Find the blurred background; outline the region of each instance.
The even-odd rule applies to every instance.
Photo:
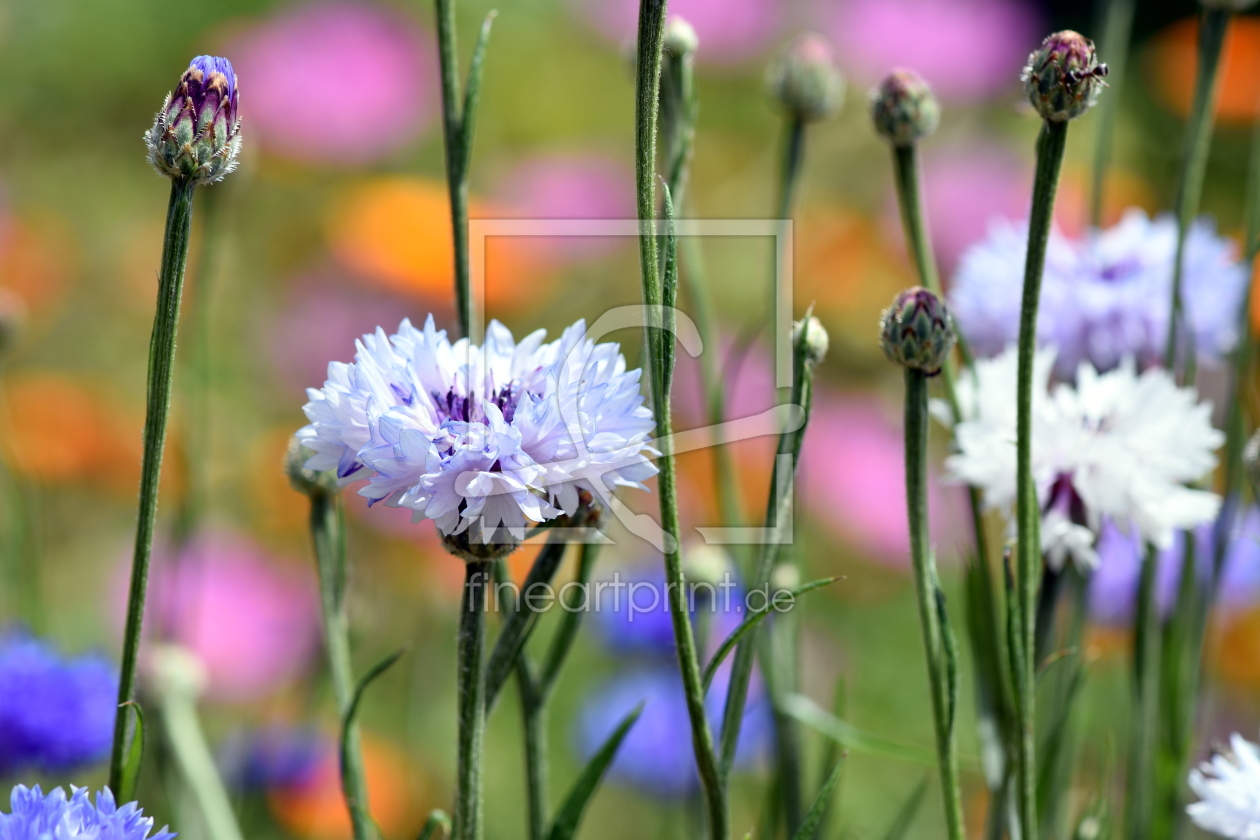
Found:
[[[287,486],[280,458],[330,360],[350,361],[356,335],[434,313],[440,327],[453,323],[451,260],[431,4],[390,0],[162,2],[155,0],[0,2],[0,269],[5,311],[24,311],[0,358],[7,529],[25,521],[6,567],[3,622],[52,638],[67,651],[117,654],[134,523],[148,342],[168,185],[146,166],[141,135],[193,54],[228,56],[239,74],[245,143],[239,173],[199,194],[148,629],[196,650],[210,675],[202,714],[251,838],[348,838],[333,761],[334,703],[323,672],[305,500]],[[897,224],[888,151],[868,124],[864,92],[895,65],[918,69],[943,100],[943,126],[923,147],[929,221],[945,274],[994,217],[1021,218],[1029,200],[1036,121],[1021,102],[1018,70],[1042,35],[1065,26],[1096,34],[1096,3],[1022,0],[674,0],[669,6],[697,29],[700,118],[687,216],[762,219],[772,214],[782,121],[762,90],[764,65],[793,35],[813,29],[829,37],[851,86],[839,118],[811,128],[795,230],[796,315],[812,302],[832,338],[805,450],[795,547],[812,577],[845,575],[801,607],[804,691],[825,706],[842,679],[848,722],[929,756],[932,726],[905,542],[899,378],[875,344],[878,311],[913,278]],[[517,0],[501,4],[487,58],[472,169],[473,218],[632,218],[633,92],[626,56],[637,10],[635,0]],[[363,716],[372,806],[387,838],[412,837],[430,807],[448,807],[454,764],[454,630],[462,569],[439,548],[431,526],[349,494],[352,638],[358,670],[405,643],[408,655],[372,689]],[[660,686],[656,711],[587,814],[587,837],[684,837],[695,800],[685,720],[673,706],[670,654],[624,638],[649,631],[590,623],[560,684],[549,729],[556,801],[620,711]],[[1142,2],[1104,203],[1108,223],[1128,207],[1167,209],[1193,77],[1195,4],[1188,0]],[[631,240],[499,240],[489,242],[486,310],[520,336],[639,300],[637,254]],[[771,404],[772,362],[763,334],[770,240],[710,239],[702,244],[723,330],[722,355],[733,417]],[[1260,17],[1240,17],[1229,45],[1204,207],[1229,236],[1239,231],[1249,127],[1260,109]],[[1135,571],[1095,588],[1081,791],[1100,786],[1127,711],[1127,603]],[[1260,717],[1260,549],[1250,578],[1215,623],[1209,733],[1256,732]],[[862,750],[851,755],[831,823],[854,837],[880,836],[930,767]],[[489,837],[522,836],[524,806],[518,715],[511,692],[489,724],[487,796]],[[1073,129],[1057,219],[1065,231],[1083,226],[1095,117]],[[954,600],[966,517],[955,488],[936,488],[935,539]],[[685,528],[717,523],[711,452],[681,459]],[[733,447],[747,516],[763,510],[774,442],[762,437]],[[596,576],[657,574],[659,558],[631,539],[605,549]],[[735,827],[755,824],[764,763],[754,739],[735,797]],[[175,825],[182,805],[162,779],[160,754],[141,781],[146,809]],[[680,427],[704,425],[697,364],[684,360],[676,389]],[[969,695],[961,732],[973,826],[984,806]],[[458,3],[465,58],[488,1]],[[940,813],[933,788],[914,833],[931,831]],[[42,781],[101,785],[100,767]],[[617,336],[636,366],[640,337],[630,330]],[[654,512],[655,498],[639,492],[632,506]],[[529,546],[513,558],[518,572],[533,558]],[[822,739],[811,736],[810,757],[821,763]]]

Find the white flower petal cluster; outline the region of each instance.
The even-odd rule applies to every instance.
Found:
[[[414,520],[433,519],[443,536],[463,533],[478,522],[472,533],[488,544],[500,527],[520,540],[527,525],[578,511],[580,489],[604,499],[618,486],[639,487],[658,470],[649,460],[654,421],[640,391],[640,371],[629,371],[617,345],[589,341],[582,320],[565,330],[558,340],[544,344],[545,331],[537,331],[516,342],[508,328],[493,320],[480,347],[463,338],[452,344],[429,316],[422,331],[404,320],[394,336],[380,329],[357,342],[354,363],[331,363],[323,389],[310,389],[304,410],[311,424],[298,431],[298,439],[313,454],[304,466],[317,471],[335,470],[342,484],[367,477],[360,494],[375,502],[411,508]]]
[[[1177,530],[1194,527],[1215,518],[1221,500],[1215,494],[1185,486],[1209,473],[1216,465],[1215,451],[1223,442],[1223,435],[1211,426],[1211,404],[1197,402],[1194,390],[1178,387],[1166,370],[1151,368],[1139,374],[1132,359],[1124,360],[1116,369],[1100,374],[1086,362],[1076,371],[1076,384],[1048,384],[1055,364],[1055,350],[1041,349],[1034,361],[1032,466],[1043,514],[1042,549],[1051,565],[1061,565],[1069,556],[1086,568],[1098,563],[1093,544],[1104,517],[1128,531],[1135,529],[1143,540],[1167,549]],[[977,361],[974,374],[960,377],[959,398],[964,419],[954,430],[957,452],[945,461],[951,478],[983,489],[986,506],[1010,513],[1016,502],[1016,420],[1017,350],[1012,346],[995,358]],[[949,416],[938,405],[935,414]]]
[[[1175,219],[1170,213],[1151,220],[1142,210],[1132,209],[1115,226],[1073,238],[1054,230],[1048,244],[1038,320],[1038,343],[1057,347],[1056,375],[1069,380],[1083,361],[1091,361],[1097,370],[1108,371],[1130,356],[1146,367],[1163,359],[1168,331],[1177,230]],[[998,219],[990,225],[987,236],[964,253],[954,277],[948,302],[964,335],[979,355],[995,355],[1017,339],[1028,226]],[[1198,358],[1205,363],[1219,363],[1233,349],[1239,337],[1239,313],[1250,277],[1249,266],[1240,262],[1237,244],[1217,234],[1210,220],[1201,218],[1189,231],[1184,259],[1183,304]]]
[[[1187,813],[1200,828],[1223,837],[1241,840],[1260,840],[1260,747],[1234,733],[1230,743],[1232,755],[1219,754],[1190,772],[1189,785],[1201,800],[1187,806]]]

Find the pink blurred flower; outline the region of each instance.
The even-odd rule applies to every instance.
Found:
[[[178,556],[157,556],[150,576],[147,629],[149,638],[161,638],[184,645],[199,657],[208,673],[207,696],[215,700],[237,702],[253,700],[277,690],[304,672],[321,645],[317,596],[313,569],[307,574],[274,562],[262,548],[243,536],[223,532],[211,532],[195,536]],[[120,625],[130,564],[120,564],[117,582]]]
[[[951,273],[962,251],[985,237],[990,222],[997,218],[1022,218],[1027,216],[1031,193],[1032,164],[1011,151],[999,146],[977,144],[965,149],[929,151],[925,154],[923,181],[925,209],[934,246],[943,271],[947,275]],[[894,195],[889,187],[888,226],[898,242],[902,240]]]
[[[618,158],[596,154],[548,154],[527,159],[508,172],[500,182],[497,199],[504,217],[535,220],[600,219],[610,220],[633,219],[636,213],[632,170],[628,163]],[[540,238],[530,237],[527,243],[546,253],[539,255],[544,258],[586,259],[627,244],[624,237],[556,237]]]
[[[1020,91],[1019,74],[1030,50],[1039,43],[1040,23],[1030,4],[1017,0],[845,0],[841,2],[818,2],[819,24],[837,46],[837,54],[846,70],[865,85],[873,83],[897,66],[919,71],[942,99],[969,100],[1005,94],[1014,102]]]
[[[408,17],[381,5],[345,0],[330,0],[290,7],[238,36],[228,49],[242,83],[242,120],[249,143],[256,137],[272,154],[308,161],[356,164],[376,159],[409,144],[431,120],[436,111],[436,59],[425,35]]]
[[[784,17],[786,4],[783,0],[673,0],[669,6],[669,15],[681,17],[694,27],[699,38],[698,61],[713,64],[732,64],[746,60],[762,52],[776,40]],[[633,41],[637,26],[638,0],[571,0],[574,6],[605,36],[619,45]]]

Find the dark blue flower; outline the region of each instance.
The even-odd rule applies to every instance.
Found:
[[[225,781],[232,788],[247,791],[264,791],[269,789],[299,786],[310,781],[328,752],[336,748],[333,742],[316,729],[275,724],[249,731],[240,730],[224,740],[218,752],[218,762]]]
[[[698,789],[689,718],[681,679],[676,664],[634,670],[613,678],[588,698],[578,720],[576,738],[578,750],[585,759],[594,754],[626,715],[641,701],[647,701],[642,714],[621,745],[609,772],[611,781],[627,784],[649,795],[664,798],[684,797]],[[746,706],[736,766],[747,768],[766,754],[773,725],[768,702],[754,684]],[[707,695],[706,706],[711,725],[715,732],[720,728],[726,693],[726,676],[720,673]]]
[[[110,662],[97,654],[63,659],[51,645],[39,640],[18,636],[0,639],[0,772],[30,769],[56,773],[100,761],[107,753],[111,743],[118,685],[117,671]]]
[[[145,815],[134,801],[118,808],[108,787],[100,791],[93,805],[86,788],[72,788],[72,795],[68,798],[60,786],[45,796],[38,785],[31,789],[19,784],[11,793],[11,814],[0,813],[0,840],[104,840],[170,840],[176,836],[165,828],[149,837],[155,821]]]
[[[617,571],[612,580],[592,584],[596,628],[606,643],[616,651],[671,656],[674,649],[674,639],[663,571],[658,567],[634,567]],[[709,640],[718,642],[732,631],[744,617],[745,605],[744,589],[731,581],[716,585],[697,585],[688,595],[693,623],[702,620],[707,623]]]

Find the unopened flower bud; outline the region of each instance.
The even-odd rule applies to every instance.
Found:
[[[833,115],[840,108],[844,92],[844,81],[835,64],[831,47],[825,39],[816,34],[807,34],[798,38],[768,70],[767,85],[771,95],[792,114],[803,121],[818,121]]]
[[[236,167],[240,141],[237,78],[230,62],[225,57],[197,56],[184,73],[177,88],[168,96],[152,127],[145,136],[149,159],[158,172],[175,179],[188,179],[197,184],[206,184],[219,181]]]
[[[731,563],[727,552],[719,546],[699,543],[685,548],[682,559],[685,578],[693,586],[700,585],[716,590],[730,579]]]
[[[914,70],[898,69],[891,72],[871,94],[871,114],[877,132],[896,146],[908,146],[933,133],[939,124],[940,110],[937,100],[927,83]]]
[[[294,436],[290,440],[284,456],[284,470],[291,486],[298,492],[308,496],[318,493],[336,492],[336,477],[331,473],[322,473],[306,468],[305,463],[309,456],[298,437]]]
[[[792,337],[793,346],[800,346],[805,354],[807,362],[811,364],[817,364],[824,359],[829,348],[829,336],[819,319],[812,315],[794,323]]]
[[[1093,42],[1076,32],[1066,30],[1048,36],[1039,49],[1031,54],[1021,76],[1028,99],[1044,120],[1055,122],[1067,121],[1080,116],[1093,106],[1105,84],[1103,80],[1108,71],[1107,65],[1098,63]]]
[[[801,574],[796,564],[790,562],[777,564],[772,572],[770,585],[773,590],[790,592],[800,587],[801,583]]]
[[[698,37],[693,27],[686,20],[672,15],[667,22],[664,34],[663,49],[672,56],[681,57],[694,53],[698,47]]]
[[[920,371],[930,376],[938,375],[956,340],[956,332],[953,317],[945,303],[931,291],[921,287],[913,287],[898,294],[889,308],[884,311],[881,320],[881,346],[886,356],[892,361],[904,367]]]

